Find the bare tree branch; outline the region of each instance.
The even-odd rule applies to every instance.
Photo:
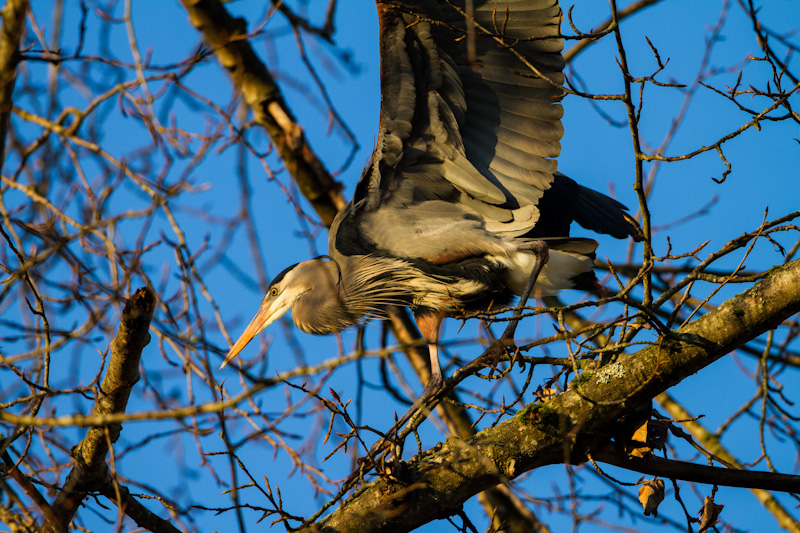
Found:
[[[582,460],[583,449],[609,437],[603,429],[631,409],[720,358],[748,340],[770,330],[800,310],[800,259],[777,269],[761,282],[677,331],[671,338],[663,338],[652,346],[621,358],[598,373],[578,390],[571,390],[543,404],[534,406],[496,427],[487,429],[468,439],[450,439],[440,447],[410,461],[405,472],[397,476],[402,482],[384,479],[371,483],[318,524],[308,527],[308,531],[344,532],[407,531],[435,519],[449,516],[458,511],[466,500],[485,488],[541,466]]]
[[[646,459],[631,457],[611,447],[607,447],[601,450],[593,452],[592,457],[596,460],[629,470],[642,473],[661,477],[714,485],[786,492],[797,492],[800,485],[800,476],[767,472],[730,469],[690,463],[653,456]]]
[[[618,11],[616,23],[611,17],[590,30],[595,33],[600,33],[613,28],[615,24],[649,7],[660,2],[662,0],[639,0]],[[597,41],[593,39],[583,38],[563,53],[566,63],[573,61],[576,57],[590,46]],[[571,7],[569,16],[571,16]]]
[[[659,0],[617,0],[605,8],[587,2],[578,22],[565,17],[567,61],[591,45],[592,61],[574,65],[564,103],[565,151],[613,180],[611,195],[630,205],[633,178],[652,239],[643,261],[638,243],[623,257],[602,241],[598,251],[616,259],[596,271],[605,289],[600,298],[573,292],[529,303],[514,346],[489,371],[493,324],[511,319],[494,308],[461,325],[450,319],[440,344],[447,389],[429,404],[435,415],[404,430],[406,451],[420,450],[410,463],[363,455],[375,440],[391,439],[392,411],[404,411],[415,395],[415,375],[428,382],[429,355],[405,309],[388,321],[312,345],[286,321],[259,339],[263,352],[240,368],[219,373],[214,362],[259,296],[252,292],[284,258],[287,239],[318,253],[325,228],[347,199],[304,138],[309,131],[335,131],[347,136],[324,141],[348,146],[347,166],[359,146],[349,133],[362,109],[351,84],[372,69],[367,29],[349,34],[364,14],[335,0],[287,6],[276,0],[252,8],[222,0],[183,0],[184,9],[152,8],[133,2],[5,2],[0,57],[3,168],[0,185],[0,518],[13,532],[129,529],[133,526],[157,532],[285,527],[406,530],[434,518],[446,518],[459,531],[549,532],[547,520],[634,531],[698,529],[695,510],[707,500],[725,505],[718,530],[752,529],[755,515],[799,533],[791,495],[754,489],[761,505],[740,490],[722,493],[704,483],[793,488],[793,455],[800,443],[797,408],[800,315],[759,336],[792,310],[799,284],[794,260],[800,247],[798,216],[790,197],[795,144],[797,35],[778,8],[740,0],[741,12],[702,10],[687,18]],[[126,358],[96,349],[113,336],[115,354],[125,345],[114,321],[121,299],[143,284],[159,296],[151,327],[153,357],[140,364],[136,347]],[[735,381],[736,389],[708,383],[723,400],[712,404],[698,394],[689,410],[725,420],[712,434],[673,404],[669,420],[650,409],[652,397],[738,346],[696,379]],[[638,471],[674,478],[656,518],[639,518],[648,508],[631,485]],[[479,33],[500,40],[516,20],[499,8]],[[626,128],[634,143],[617,142],[598,154],[612,128]],[[723,186],[710,182],[719,162],[715,149],[733,178]],[[470,1],[431,0],[468,18]],[[544,484],[537,465],[571,464]],[[153,454],[163,454],[170,471],[140,468]],[[663,448],[670,462],[629,458]],[[288,104],[297,97],[315,109],[310,113]],[[296,236],[281,219],[297,215]],[[492,101],[466,112],[492,113]],[[584,104],[600,116],[575,116]],[[603,460],[628,470],[603,472]],[[298,195],[308,198],[315,212],[307,214]],[[585,170],[575,180],[595,188]],[[667,144],[680,152],[673,158],[664,154]],[[610,454],[609,440],[626,451]],[[196,45],[199,28],[207,45]]]
[[[681,424],[686,429],[709,451],[739,469],[744,469],[743,465],[725,448],[717,437],[703,427],[699,421],[693,419],[690,413],[665,391],[657,396],[656,400],[673,418],[683,420]],[[768,492],[769,487],[757,488],[753,485],[745,485],[776,518],[781,527],[793,533],[800,533],[800,523],[788,510],[783,507],[773,495]],[[792,492],[799,492],[800,488],[796,485]]]
[[[2,10],[2,29],[0,35],[0,170],[5,157],[5,149],[9,119],[12,103],[12,96],[15,85],[17,66],[19,62],[19,44],[25,27],[26,13],[29,4],[28,0],[8,0]]]
[[[125,305],[117,334],[110,344],[111,354],[108,370],[101,386],[98,390],[93,410],[95,416],[111,413],[121,413],[125,411],[132,388],[139,380],[139,363],[143,349],[150,341],[149,327],[156,304],[156,297],[152,290],[146,287],[136,291]],[[110,446],[118,440],[122,425],[118,423],[106,426],[90,428],[82,441],[72,451],[75,464],[52,507],[57,522],[47,521],[40,531],[48,533],[65,532],[82,501],[90,491],[100,491],[112,484],[106,462]]]
[[[303,194],[310,202],[326,225],[330,226],[336,214],[345,204],[341,192],[342,186],[332,178],[308,144],[302,129],[285,103],[274,80],[248,42],[243,20],[233,18],[218,0],[180,0],[189,14],[190,22],[203,34],[206,41],[213,49],[220,62],[232,77],[236,86],[253,112],[257,123],[264,127],[277,148],[281,158]]]

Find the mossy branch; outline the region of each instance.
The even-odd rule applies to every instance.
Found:
[[[455,514],[467,500],[482,490],[544,465],[583,461],[583,450],[574,448],[577,442],[590,447],[610,424],[634,407],[643,403],[748,341],[774,328],[800,310],[800,259],[775,270],[761,282],[677,331],[673,337],[621,358],[613,380],[599,372],[578,391],[571,390],[545,403],[548,413],[555,411],[557,416],[546,416],[547,428],[542,417],[518,416],[467,439],[451,438],[440,447],[415,458],[409,462],[400,482],[383,478],[368,485],[333,513],[305,531],[338,532],[408,531],[436,519]]]

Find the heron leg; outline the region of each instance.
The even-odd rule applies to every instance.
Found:
[[[529,250],[537,259],[536,263],[531,273],[525,288],[515,309],[514,313],[510,322],[499,340],[500,344],[495,352],[490,374],[491,376],[504,352],[507,345],[513,345],[514,336],[520,317],[527,302],[531,294],[542,269],[549,259],[549,249],[545,241],[538,240],[521,244],[518,249],[523,250]]]
[[[421,395],[415,400],[410,408],[370,450],[369,455],[373,455],[387,443],[391,443],[392,453],[395,462],[399,461],[402,453],[403,442],[406,436],[418,426],[425,418],[429,412],[428,403],[442,388],[444,381],[438,355],[438,343],[441,324],[444,317],[442,313],[434,311],[414,313],[415,320],[422,336],[428,342],[431,372],[426,386]],[[417,421],[405,429],[402,428],[413,419]],[[424,416],[414,417],[420,411],[424,412]],[[397,439],[391,439],[396,435]]]
[[[414,312],[415,320],[422,336],[427,341],[429,350],[431,372],[426,387],[411,407],[395,426],[398,431],[419,411],[425,408],[429,400],[435,396],[442,388],[444,381],[439,359],[438,343],[441,326],[444,316],[441,312],[434,311]],[[400,440],[414,428],[399,434]]]
[[[434,394],[440,390],[443,383],[443,377],[439,361],[438,346],[439,337],[443,315],[440,313],[433,311],[431,312],[424,312],[414,313],[416,322],[421,334],[428,344],[430,357],[431,374],[425,389],[422,394],[421,398],[429,399]]]
[[[513,339],[514,334],[521,314],[533,290],[535,284],[542,269],[549,259],[549,249],[545,241],[538,240],[520,245],[519,250],[530,250],[537,260],[535,267],[532,271],[527,284],[522,294],[512,317],[511,321],[502,335],[502,339]]]

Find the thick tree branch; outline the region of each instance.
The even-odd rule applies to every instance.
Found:
[[[607,366],[577,391],[573,389],[545,403],[534,406],[498,426],[487,429],[468,439],[451,438],[441,446],[414,459],[407,466],[407,471],[398,476],[403,482],[381,479],[366,486],[336,511],[307,530],[331,532],[360,531],[406,531],[457,512],[466,500],[488,487],[544,465],[581,460],[584,451],[605,438],[603,430],[625,413],[725,355],[740,345],[775,327],[800,310],[800,260],[777,269],[753,287],[677,331],[674,335]]]
[[[760,471],[752,471],[733,469],[690,463],[653,456],[646,459],[631,457],[618,450],[607,447],[602,450],[592,453],[593,459],[622,468],[645,474],[706,484],[755,489],[772,490],[784,492],[800,492],[800,476]]]
[[[330,226],[336,214],[345,204],[341,192],[342,186],[332,178],[307,142],[302,129],[286,104],[277,85],[264,64],[258,57],[247,40],[244,20],[233,18],[219,0],[180,0],[188,12],[190,23],[203,34],[205,40],[213,49],[219,61],[232,77],[235,85],[254,114],[255,122],[263,126],[268,133],[287,169],[297,184],[302,194],[307,198],[326,225]]]
[[[25,25],[25,20],[29,2],[25,0],[8,0],[0,13],[3,19],[2,28],[0,32],[0,169],[5,158],[5,149],[10,113],[11,115],[12,98],[16,77],[17,66],[19,62],[19,45]]]
[[[218,0],[181,0],[190,16],[190,21],[204,36],[207,43],[213,47],[220,62],[231,74],[236,85],[255,114],[255,121],[265,127],[301,192],[311,204],[323,222],[330,227],[335,215],[345,204],[341,185],[333,180],[307,143],[300,127],[282,98],[279,88],[263,63],[246,40],[241,21],[233,18]],[[520,504],[513,495],[499,490],[489,489],[483,498],[487,507],[495,508],[509,532],[530,531],[532,523],[539,525],[538,519],[533,522],[519,512]],[[439,410],[453,434],[465,436],[475,434],[470,418],[463,406],[447,403]],[[399,341],[411,344],[421,339],[406,310],[397,310],[390,315],[394,332]],[[426,349],[416,350],[409,348],[407,353],[422,383],[428,383],[430,364]]]
[[[131,390],[140,377],[139,366],[142,350],[150,341],[149,328],[156,303],[156,295],[148,288],[144,287],[137,290],[125,306],[116,337],[110,343],[111,355],[108,369],[102,384],[97,393],[92,413],[95,416],[111,413],[121,413],[125,411]],[[102,427],[91,427],[82,441],[73,449],[72,454],[75,464],[51,509],[57,521],[47,520],[42,528],[41,532],[52,533],[66,531],[74,515],[89,491],[101,491],[112,483],[106,463],[109,447],[118,439],[122,426],[118,423]]]
[[[550,531],[524,504],[512,491],[501,484],[484,490],[477,496],[489,516],[493,517],[493,523],[497,529],[509,533],[545,533]],[[390,314],[389,319],[393,334],[401,344],[405,344],[404,351],[420,380],[425,385],[430,378],[430,354],[426,345],[420,343],[420,337],[409,313],[406,309],[395,309]],[[444,422],[452,435],[462,438],[473,436],[477,433],[470,415],[453,390],[448,393],[449,401],[440,402],[435,409]]]

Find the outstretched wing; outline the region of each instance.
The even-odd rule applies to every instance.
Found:
[[[466,11],[463,0],[379,1],[382,98],[380,128],[376,148],[334,237],[339,250],[361,245],[366,249],[383,249],[395,255],[438,259],[472,253],[484,253],[498,237],[545,236],[534,230],[540,222],[552,237],[567,236],[583,188],[555,172],[560,148],[562,109],[560,105],[563,61],[559,26],[562,14],[557,0],[473,0],[471,13]],[[544,212],[542,198],[558,179],[557,193]],[[592,192],[619,212],[623,207],[609,198]],[[598,204],[587,194],[589,207]]]

